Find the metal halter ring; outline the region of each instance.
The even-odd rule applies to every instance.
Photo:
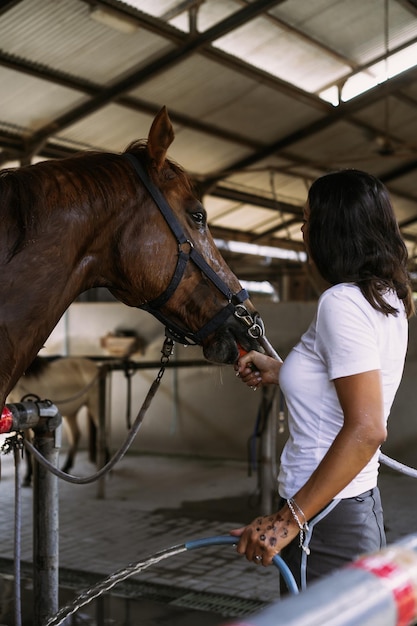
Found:
[[[258,339],[264,335],[264,325],[260,316],[256,313],[253,318],[251,315],[243,304],[238,304],[235,306],[235,310],[234,314],[237,319],[242,322],[247,326],[247,331],[250,337],[254,339]]]
[[[264,328],[263,323],[259,324],[259,323],[254,322],[252,326],[248,329],[248,335],[254,339],[258,339],[264,335]]]

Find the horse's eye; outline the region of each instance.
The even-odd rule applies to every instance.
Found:
[[[204,226],[206,222],[206,217],[204,212],[200,211],[195,211],[197,212],[193,212],[191,215],[195,223],[199,226]]]

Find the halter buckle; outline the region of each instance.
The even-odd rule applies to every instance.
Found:
[[[190,255],[192,250],[193,250],[194,246],[193,242],[187,239],[187,240],[182,241],[178,242],[178,254],[182,253],[187,255],[188,256]],[[188,252],[183,251],[183,246],[187,246],[189,247]]]
[[[262,320],[258,314],[256,314],[253,316],[249,313],[246,307],[242,304],[237,304],[235,307],[234,316],[247,327],[247,331],[249,336],[254,339],[258,339],[264,335],[264,325]]]

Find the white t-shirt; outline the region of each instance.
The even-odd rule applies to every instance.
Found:
[[[344,283],[333,286],[324,292],[319,300],[316,315],[308,330],[286,358],[280,370],[280,385],[286,399],[288,414],[289,437],[282,454],[278,479],[280,496],[290,498],[302,487],[323,458],[343,424],[343,413],[332,381],[337,378],[374,370],[381,370],[385,421],[387,419],[402,376],[408,340],[408,325],[403,304],[394,292],[388,292],[384,298],[399,311],[397,316],[384,314],[375,310],[363,296],[359,288],[353,284]],[[364,469],[336,496],[342,498],[353,497],[377,485],[379,450]]]

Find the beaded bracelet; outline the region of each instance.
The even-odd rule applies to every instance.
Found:
[[[309,531],[309,527],[305,516],[302,510],[298,505],[293,498],[289,498],[286,502],[292,514],[292,515],[298,526],[300,531],[300,539],[299,546],[308,556],[310,553],[310,548],[304,545],[305,537],[305,533]],[[302,524],[297,513],[295,509],[297,509],[298,513],[303,517],[304,521]]]

